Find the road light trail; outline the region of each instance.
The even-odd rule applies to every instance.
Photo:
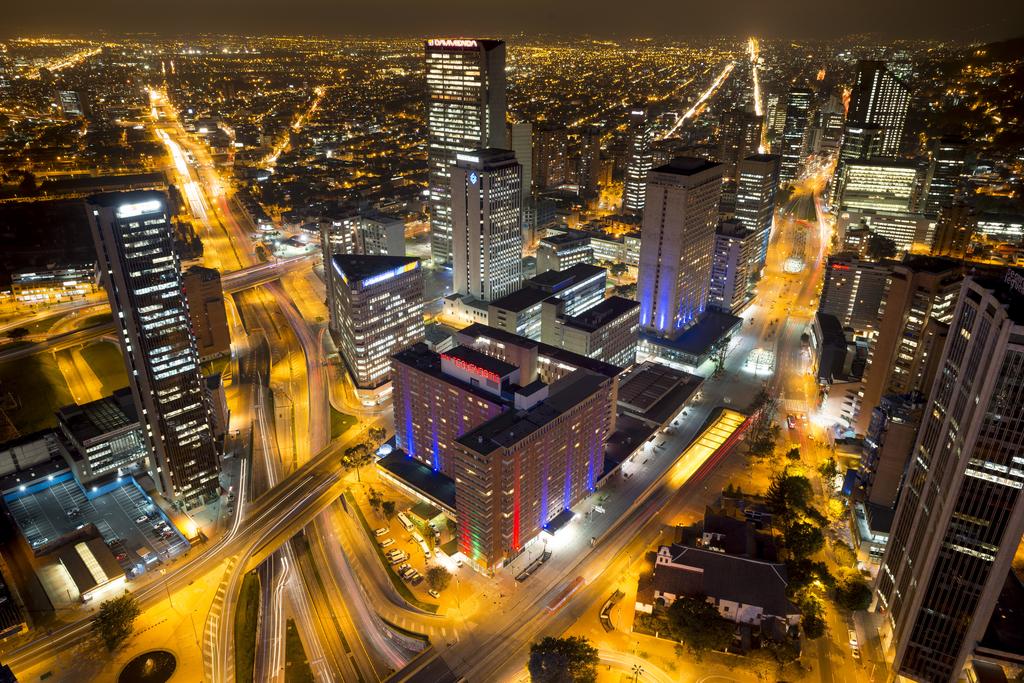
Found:
[[[729,62],[719,74],[711,85],[686,112],[681,115],[667,133],[658,139],[663,140],[670,138],[686,120],[696,117],[702,111],[702,107],[708,100],[722,85],[735,67],[735,62]]]

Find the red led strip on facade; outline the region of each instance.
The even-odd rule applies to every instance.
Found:
[[[442,355],[441,357],[451,362],[458,367],[471,373],[483,376],[496,382],[500,382],[500,378],[498,374],[475,365],[459,358],[448,355]]]

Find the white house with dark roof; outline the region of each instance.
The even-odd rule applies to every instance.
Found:
[[[661,546],[657,554],[653,571],[648,581],[641,580],[636,602],[636,610],[650,614],[659,599],[666,605],[670,605],[680,596],[704,595],[718,610],[722,617],[740,623],[756,625],[774,619],[785,621],[789,625],[798,625],[801,611],[786,597],[787,579],[785,566],[717,552],[675,544],[671,546]]]

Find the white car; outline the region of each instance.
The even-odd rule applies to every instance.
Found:
[[[386,527],[382,527],[377,529],[374,531],[375,536],[379,537],[384,535],[388,533],[389,530]]]
[[[439,599],[440,595],[437,591],[433,589],[428,589],[428,594],[436,599]]]
[[[389,538],[379,542],[380,547],[383,548],[389,547],[395,543],[394,539]]]
[[[135,519],[135,523],[139,524],[147,522],[149,518],[144,515]]]

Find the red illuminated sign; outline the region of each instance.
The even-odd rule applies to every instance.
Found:
[[[498,374],[470,363],[462,359],[448,355],[442,355],[442,358],[448,360],[457,367],[473,374],[480,375],[495,382],[500,382],[500,378]]]
[[[839,270],[846,271],[850,270],[850,266],[842,264],[832,264],[832,269],[835,270]]]

